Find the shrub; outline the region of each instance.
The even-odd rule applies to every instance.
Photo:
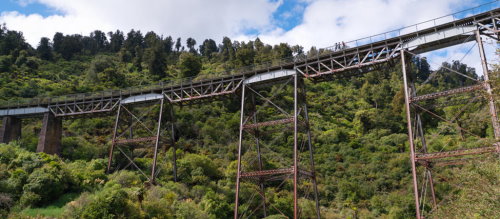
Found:
[[[174,192],[162,187],[154,186],[147,191],[142,204],[142,207],[145,212],[147,218],[173,218],[175,215],[175,211],[174,204],[177,198],[177,196]]]
[[[213,161],[204,155],[192,154],[188,154],[183,158],[178,161],[178,168],[179,178],[183,181],[189,184],[205,184],[212,180],[221,178],[221,174],[222,175],[213,162]]]
[[[81,160],[70,163],[67,166],[68,171],[70,174],[72,182],[77,190],[85,190],[90,191],[99,187],[99,185],[103,185],[107,178],[107,176],[105,172],[106,164],[104,159],[96,159],[89,162],[81,161]]]
[[[98,219],[125,218],[141,218],[141,212],[137,207],[130,202],[127,192],[118,184],[115,184],[108,187],[106,187],[102,190],[91,195],[84,193],[76,200],[67,204],[65,208],[65,216],[73,218],[94,218]]]
[[[45,203],[59,197],[68,187],[68,176],[66,171],[61,168],[60,163],[52,162],[48,164],[45,164],[40,168],[34,170],[29,176],[26,183],[23,187],[23,194],[21,198],[24,206],[32,205],[36,205]]]

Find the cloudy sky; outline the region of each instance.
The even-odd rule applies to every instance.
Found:
[[[392,30],[484,4],[494,0],[0,0],[0,22],[5,23],[9,29],[20,30],[31,45],[36,46],[42,36],[52,37],[57,32],[88,35],[92,31],[98,29],[106,32],[118,29],[127,32],[132,29],[140,30],[144,33],[151,30],[166,36],[187,38],[192,37],[200,42],[209,37],[220,43],[224,35],[236,40],[252,40],[257,37],[269,44],[284,42],[294,45],[299,43],[308,50],[312,45],[320,48],[330,46],[336,42],[352,40]],[[461,59],[473,43],[470,43],[425,55],[437,66],[443,61],[457,59]],[[470,65],[479,68],[476,48],[463,60]],[[490,58],[494,56],[495,44],[486,44]],[[489,6],[498,7],[498,2]]]

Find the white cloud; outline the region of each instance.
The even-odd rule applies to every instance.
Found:
[[[138,29],[144,32],[151,30],[164,35],[171,35],[175,37],[193,37],[198,40],[209,38],[221,40],[223,36],[234,36],[247,29],[270,29],[272,14],[282,2],[278,1],[270,2],[266,0],[213,0],[209,1],[203,0],[136,0],[132,1],[114,0],[35,0],[43,5],[61,12],[64,15],[55,15],[44,17],[36,14],[26,15],[15,12],[3,12],[0,16],[0,22],[5,22],[10,29],[23,31],[24,35],[29,43],[36,46],[42,36],[52,37],[57,30],[66,34],[88,34],[94,30],[112,31],[119,29],[127,32],[131,29]]]
[[[287,12],[281,12],[283,16],[302,16],[302,22],[288,32],[276,25],[281,23],[272,19],[273,15],[284,0],[137,0],[16,0],[23,5],[37,2],[57,11],[61,14],[44,17],[37,14],[24,15],[17,12],[3,12],[0,16],[0,22],[6,22],[9,29],[22,30],[28,42],[35,47],[42,36],[52,37],[56,31],[68,34],[88,34],[94,30],[112,31],[119,29],[127,32],[131,29],[138,29],[144,32],[152,30],[160,34],[183,38],[194,37],[200,44],[203,39],[210,38],[220,42],[224,35],[236,40],[245,40],[254,39],[258,35],[246,35],[244,30],[258,30],[260,38],[266,43],[273,44],[284,42],[303,45],[307,51],[312,45],[320,48],[329,46],[341,41],[348,41],[392,30],[445,15],[461,9],[477,5],[473,0],[304,0],[299,0],[301,8],[306,3],[303,15],[297,14],[298,9]],[[476,49],[464,61],[474,67],[481,67]],[[429,60],[433,63],[439,63],[448,59],[437,53],[428,53]],[[465,52],[461,47],[446,48],[447,54],[461,55]],[[494,48],[487,51],[489,57],[493,57]]]
[[[443,62],[450,62],[456,60],[458,60],[466,64],[470,67],[475,68],[478,75],[483,75],[483,70],[481,64],[481,59],[479,53],[479,49],[477,43],[474,41],[454,46],[443,49],[437,51],[421,54],[421,57],[427,57],[428,61],[431,66],[431,69],[435,70],[439,69]],[[499,57],[495,53],[497,48],[496,43],[491,38],[483,37],[483,47],[485,51],[486,57],[489,64],[499,63]]]
[[[466,7],[471,4],[471,0],[442,0],[440,1],[430,0],[334,0],[311,0],[304,13],[303,22],[291,30],[286,32],[276,28],[259,36],[263,41],[272,43],[285,42],[292,44],[299,44],[307,48],[314,46],[321,48],[333,45],[336,42],[353,40],[411,25],[420,22],[436,18],[451,13],[456,10],[455,6]]]

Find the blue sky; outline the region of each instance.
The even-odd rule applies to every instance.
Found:
[[[270,15],[270,25],[274,28],[284,32],[289,31],[300,25],[303,21],[304,12],[311,3],[316,2],[313,0],[269,0],[270,2],[279,5],[272,12]],[[35,0],[2,0],[0,3],[0,13],[11,12],[17,12],[22,15],[29,15],[38,14],[45,18],[56,15],[63,16],[67,14],[56,9],[58,3],[50,4],[51,1]],[[475,5],[479,5],[493,1],[491,0],[464,0],[463,3],[449,5],[453,10],[453,12],[465,9]],[[269,29],[256,26],[258,27],[247,27],[240,30],[242,35],[255,36],[263,34]],[[366,33],[366,36],[372,34],[376,34],[374,33]],[[343,18],[338,18],[337,23],[341,20]],[[415,23],[421,21],[416,19]],[[338,0],[336,1],[340,2],[343,0]],[[348,2],[348,0],[344,0],[344,2]],[[140,29],[138,26],[136,29]]]
[[[2,0],[0,3],[0,10],[1,12],[10,11],[17,11],[23,14],[39,14],[45,17],[52,15],[58,14],[62,14],[56,10],[46,6],[46,5],[36,2],[29,3],[28,1],[24,1],[25,3],[22,1],[16,0]]]
[[[305,0],[284,0],[272,14],[273,22],[274,25],[286,31],[290,30],[298,25],[302,22],[304,11],[310,2]],[[0,2],[0,12],[15,11],[25,15],[34,14],[38,14],[44,17],[47,17],[53,15],[63,15],[65,14],[57,10],[52,7],[34,0],[4,0]],[[244,33],[251,35],[255,35],[260,33],[260,30],[256,28],[251,28],[244,30]],[[454,11],[462,10],[468,8],[469,5],[461,5],[459,4],[455,6]],[[478,0],[473,1],[475,5],[479,5],[493,1],[491,0]],[[275,3],[279,1],[274,0]]]
[[[6,23],[8,28],[21,31],[31,45],[36,46],[42,36],[51,38],[55,32],[86,35],[97,29],[107,32],[119,29],[127,32],[131,29],[140,30],[144,33],[151,30],[165,36],[180,37],[184,39],[191,36],[200,42],[209,37],[219,42],[225,35],[234,40],[252,40],[258,37],[266,43],[273,44],[284,42],[294,45],[298,44],[304,46],[306,50],[312,46],[323,48],[342,41],[348,41],[396,29],[486,3],[492,0],[126,0],[1,0],[0,5],[0,23]],[[458,55],[464,52],[467,48],[452,48],[427,55],[439,60],[446,56]],[[500,6],[498,0],[494,6]]]

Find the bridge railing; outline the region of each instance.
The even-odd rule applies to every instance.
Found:
[[[357,47],[374,43],[380,41],[388,40],[389,39],[402,36],[406,34],[419,31],[436,26],[455,21],[468,17],[480,14],[500,7],[500,0],[490,2],[486,3],[473,8],[471,8],[464,10],[448,15],[429,20],[408,26],[378,34],[355,40],[346,42],[339,42],[340,47],[334,45],[329,47],[324,48],[324,50],[332,51],[333,52],[341,50],[345,48],[350,48]]]
[[[5,108],[14,108],[26,106],[41,105],[47,105],[51,103],[62,102],[73,102],[77,100],[88,100],[121,96],[129,96],[135,94],[153,92],[173,86],[188,86],[191,84],[207,80],[207,81],[217,79],[226,76],[248,74],[252,72],[262,71],[271,68],[279,68],[285,66],[289,66],[296,62],[303,61],[312,56],[301,55],[275,60],[268,62],[232,69],[228,69],[210,74],[206,74],[196,77],[176,79],[165,81],[159,83],[133,87],[117,90],[96,91],[91,93],[75,94],[53,97],[39,97],[27,99],[17,99],[5,101],[0,101],[0,107]],[[472,16],[498,8],[500,5],[500,0],[497,0],[492,2],[486,3],[479,6],[430,20],[398,29],[347,42],[340,42],[336,45],[320,49],[316,55],[318,58],[326,53],[337,52],[349,48],[357,47],[377,42],[386,40],[442,24],[462,19],[466,17]]]

